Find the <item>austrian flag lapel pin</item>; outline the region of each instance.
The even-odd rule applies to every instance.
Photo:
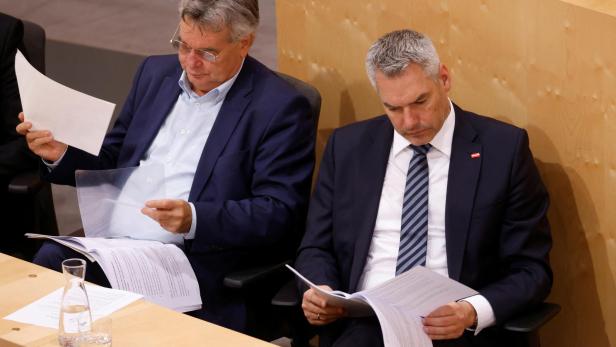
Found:
[[[478,152],[473,152],[475,153],[471,153],[470,156],[472,159],[476,159],[480,158],[481,154]]]

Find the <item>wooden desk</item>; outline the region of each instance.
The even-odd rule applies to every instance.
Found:
[[[274,346],[268,343],[210,323],[164,308],[142,299],[112,314],[113,347],[132,346]],[[0,318],[5,316],[63,286],[64,282],[61,274],[0,253]],[[56,330],[0,319],[0,346],[58,346]]]

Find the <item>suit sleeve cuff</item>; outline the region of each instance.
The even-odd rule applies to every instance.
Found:
[[[184,237],[184,239],[191,240],[195,238],[197,221],[196,220],[196,210],[194,205],[192,202],[188,202],[191,208],[192,217],[191,220],[191,226],[189,231]]]
[[[476,311],[477,319],[477,325],[474,331],[474,335],[477,335],[482,330],[487,327],[491,326],[495,324],[495,318],[493,310],[489,302],[484,296],[480,295],[475,295],[462,300],[471,304]]]
[[[58,160],[51,162],[41,158],[42,161],[47,167],[50,172],[58,166],[65,155],[68,149],[68,147],[67,147]]]

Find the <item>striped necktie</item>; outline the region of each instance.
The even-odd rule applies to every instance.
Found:
[[[410,161],[407,176],[402,210],[400,240],[399,250],[396,269],[396,275],[402,274],[414,266],[419,265],[425,265],[427,249],[428,211],[428,198],[429,170],[426,155],[431,148],[431,144],[417,146],[410,144],[410,148],[414,151],[414,155]]]

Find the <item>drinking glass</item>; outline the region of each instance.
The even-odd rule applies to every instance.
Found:
[[[81,335],[79,341],[79,347],[112,347],[112,320],[110,316],[105,316],[98,319],[93,322],[91,330]]]

